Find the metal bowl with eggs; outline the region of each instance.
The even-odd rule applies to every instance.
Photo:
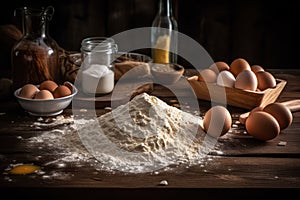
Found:
[[[54,116],[62,113],[64,109],[68,107],[72,101],[73,97],[77,94],[78,90],[71,82],[65,82],[61,85],[56,85],[57,90],[53,89],[50,93],[50,89],[40,88],[41,84],[39,85],[27,84],[20,88],[14,91],[14,95],[17,99],[21,107],[27,112],[31,115],[36,116]]]

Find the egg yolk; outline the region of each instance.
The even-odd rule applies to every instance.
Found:
[[[35,172],[40,169],[40,167],[35,165],[29,164],[22,164],[24,165],[19,165],[11,169],[10,172],[12,174],[30,174]]]

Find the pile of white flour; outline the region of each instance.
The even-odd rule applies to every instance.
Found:
[[[31,145],[45,145],[60,152],[61,157],[57,161],[69,162],[80,161],[98,163],[92,165],[97,168],[103,170],[137,173],[152,172],[173,165],[186,164],[191,165],[200,163],[201,159],[205,157],[210,150],[214,148],[215,141],[206,135],[200,126],[202,122],[201,118],[169,105],[156,97],[144,93],[137,96],[126,104],[118,107],[110,112],[93,119],[86,119],[78,117],[74,117],[66,118],[62,116],[56,118],[52,123],[45,123],[42,121],[33,123],[35,127],[41,129],[52,126],[50,131],[39,136],[27,139]],[[61,127],[56,129],[56,125]],[[64,124],[62,127],[58,124]]]

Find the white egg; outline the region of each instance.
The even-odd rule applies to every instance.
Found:
[[[217,80],[217,85],[233,88],[236,80],[233,74],[229,71],[223,70],[225,71],[221,71],[218,75]]]

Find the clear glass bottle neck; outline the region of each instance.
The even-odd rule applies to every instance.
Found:
[[[159,0],[159,9],[158,14],[162,16],[172,16],[172,0]]]
[[[24,18],[24,33],[25,37],[27,36],[46,37],[48,34],[48,22],[46,18],[42,16],[38,15],[25,15]]]
[[[43,37],[48,36],[48,24],[50,20],[51,20],[54,13],[54,8],[55,7],[49,6],[45,8],[43,7],[39,8],[27,7],[23,7],[15,9],[14,15],[18,17],[21,17],[22,21],[23,35],[26,37]]]

